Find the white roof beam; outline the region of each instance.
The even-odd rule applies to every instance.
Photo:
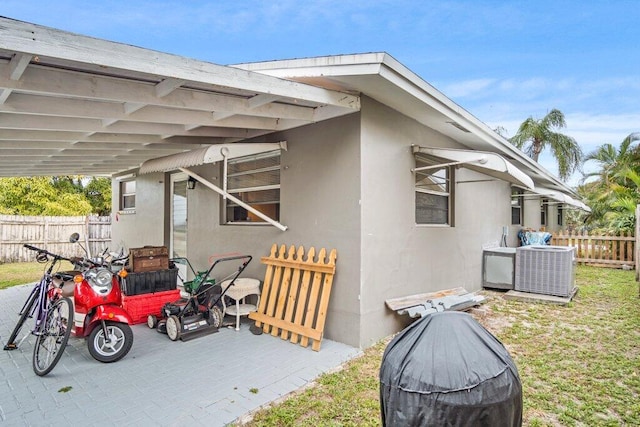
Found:
[[[32,58],[32,55],[25,54],[21,53],[16,53],[12,58],[9,64],[9,78],[12,80],[19,80],[23,74],[26,69]]]
[[[247,102],[249,108],[252,109],[271,103],[280,99],[281,97],[276,95],[268,94],[259,94],[248,99]]]
[[[124,102],[123,107],[125,115],[129,115],[137,111],[146,106],[146,104],[131,102]]]
[[[5,77],[7,64],[0,64],[0,87],[41,96],[48,96],[64,98],[82,98],[97,101],[119,102],[125,105],[125,112],[131,114],[146,105],[153,105],[180,109],[225,112],[233,114],[242,114],[278,118],[284,117],[294,119],[313,121],[314,108],[310,107],[280,103],[271,103],[250,109],[245,98],[241,97],[178,89],[162,98],[156,96],[154,86],[148,83],[129,80],[97,76],[87,74],[33,66],[29,67],[19,81],[14,81]]]
[[[261,106],[269,104],[281,98],[280,96],[268,94],[260,94],[250,98],[246,101],[248,108],[252,110]],[[223,120],[234,115],[234,113],[228,113],[222,112],[216,113],[214,112],[213,116],[215,120]]]
[[[351,95],[291,81],[283,80],[270,76],[169,54],[75,34],[7,18],[0,18],[0,49],[11,51],[56,58],[81,64],[94,65],[132,71],[153,76],[161,75],[176,79],[223,87],[240,88],[257,93],[269,93],[295,99],[303,99],[323,104],[337,105],[350,110],[359,110],[359,97]]]
[[[95,150],[103,150],[108,151],[113,149],[120,150],[155,150],[170,151],[191,150],[202,146],[198,144],[186,144],[158,143],[150,144],[122,143],[114,142],[110,143],[98,142],[90,142],[78,141],[80,142],[66,141],[21,140],[4,140],[0,146],[0,152],[4,150],[26,149],[31,150],[37,150],[51,148],[63,149],[64,148],[83,148]]]
[[[3,89],[1,90],[0,91],[0,104],[4,104],[8,98],[12,91],[11,89]]]
[[[61,117],[41,116],[36,121],[30,114],[0,114],[0,129],[47,130],[93,132],[101,132],[105,130],[101,120],[93,119]],[[245,138],[252,133],[244,129],[203,127],[193,131],[185,131],[183,126],[170,124],[157,124],[138,122],[120,122],[109,126],[109,132],[139,134],[171,135],[219,137],[238,137]]]
[[[0,133],[0,141],[9,140],[15,140],[26,141],[30,140],[53,141],[71,141],[82,137],[87,134],[82,132],[60,131],[46,131],[32,130],[10,129],[3,129]]]
[[[32,55],[18,53],[14,55],[9,63],[9,71],[8,75],[9,79],[14,80],[19,80],[32,58]],[[0,93],[0,104],[3,104],[8,98],[12,91],[11,89],[3,89]]]
[[[158,83],[155,87],[155,92],[157,97],[161,98],[166,96],[181,86],[185,83],[185,81],[171,78],[167,78]]]
[[[256,129],[277,129],[277,119],[269,117],[241,116],[242,120],[228,121],[222,121],[216,118],[208,111],[180,109],[176,110],[167,107],[149,106],[143,110],[137,111],[127,114],[122,111],[121,104],[113,102],[95,101],[84,99],[73,99],[53,97],[48,97],[19,93],[15,93],[8,102],[0,106],[0,112],[18,112],[52,116],[104,119],[105,127],[119,120],[139,122],[174,124],[186,124],[186,130],[201,126],[240,127]],[[303,124],[309,122],[302,120],[295,123]]]
[[[234,113],[226,112],[214,112],[212,115],[213,120],[217,122],[233,116],[235,115]]]

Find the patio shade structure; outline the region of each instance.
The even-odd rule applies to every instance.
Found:
[[[488,152],[473,150],[453,149],[413,146],[413,152],[425,154],[442,160],[442,163],[431,166],[427,166],[426,168],[447,166],[458,165],[480,173],[530,189],[535,187],[532,179],[499,154]],[[425,168],[420,168],[414,170],[424,170]]]
[[[146,160],[206,147],[212,144],[225,144],[261,137],[267,138],[269,134],[357,112],[360,108],[360,96],[244,70],[80,35],[0,16],[0,176],[74,175],[109,176],[138,168]]]

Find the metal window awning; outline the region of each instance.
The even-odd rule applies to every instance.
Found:
[[[224,188],[219,187],[187,168],[187,167],[224,161],[225,167],[228,159],[260,154],[280,149],[287,149],[286,140],[278,143],[238,143],[213,145],[209,147],[176,154],[145,161],[140,167],[139,174],[179,170],[198,181],[219,194],[251,212],[265,221],[283,231],[287,231],[287,226],[282,224],[228,193],[226,187],[226,175]]]
[[[203,148],[186,152],[174,154],[145,161],[141,166],[139,170],[139,174],[170,171],[193,166],[213,163],[227,159],[248,156],[280,149],[287,150],[286,141],[275,143],[242,143],[218,144]]]
[[[542,197],[546,197],[555,201],[573,208],[579,209],[587,212],[591,212],[591,209],[587,205],[582,202],[571,197],[570,196],[559,191],[536,185],[534,189],[529,189],[530,192]]]
[[[534,189],[534,184],[531,178],[499,154],[488,152],[472,150],[453,149],[413,146],[413,152],[428,155],[445,161],[440,166],[462,165],[466,168],[528,189]]]

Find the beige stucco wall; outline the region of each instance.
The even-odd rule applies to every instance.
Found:
[[[163,213],[167,204],[165,174],[158,173],[136,177],[136,206],[135,213],[119,213],[117,208],[119,197],[119,181],[114,179],[112,185],[112,198],[114,205],[112,213],[112,241],[116,247],[123,242],[127,248],[141,247],[146,245],[159,246],[166,244],[165,219]]]
[[[524,221],[523,228],[530,228],[534,230],[539,230],[541,226],[541,215],[540,198],[536,197],[531,198],[524,199]]]
[[[410,170],[414,165],[411,144],[438,147],[462,147],[454,141],[374,101],[363,97],[362,102],[362,223],[361,292],[361,346],[370,345],[382,337],[398,331],[409,319],[388,310],[384,303],[386,299],[462,286],[471,292],[481,288],[481,258],[483,245],[499,244],[503,225],[510,225],[510,184],[499,181],[486,181],[488,177],[463,168],[456,171],[456,181],[485,180],[481,182],[457,184],[455,188],[455,227],[415,225],[413,175]]]

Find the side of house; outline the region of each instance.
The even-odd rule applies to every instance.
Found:
[[[211,256],[232,253],[250,253],[255,260],[245,274],[259,278],[264,277],[264,269],[259,262],[273,243],[331,248],[338,250],[337,272],[327,318],[325,334],[328,338],[353,345],[366,347],[382,337],[399,330],[407,320],[386,309],[384,301],[389,298],[461,286],[471,291],[481,289],[481,247],[499,244],[504,226],[509,229],[508,237],[510,246],[516,246],[516,235],[521,226],[511,224],[511,184],[464,168],[457,168],[450,196],[449,224],[416,224],[415,156],[412,151],[413,145],[447,148],[465,148],[462,144],[370,98],[363,97],[361,112],[271,135],[272,141],[287,140],[287,151],[281,151],[279,221],[288,227],[286,232],[265,224],[223,224],[223,198],[200,183],[192,190],[186,190],[186,256],[199,268],[207,267]],[[153,173],[136,177],[135,213],[125,214],[114,204],[114,239],[127,241],[130,247],[149,245],[172,245],[172,173]],[[223,168],[220,163],[197,166],[192,170],[215,184],[222,181]],[[113,200],[121,200],[121,180],[115,178]],[[540,220],[539,201],[529,202],[536,213],[531,218]]]

